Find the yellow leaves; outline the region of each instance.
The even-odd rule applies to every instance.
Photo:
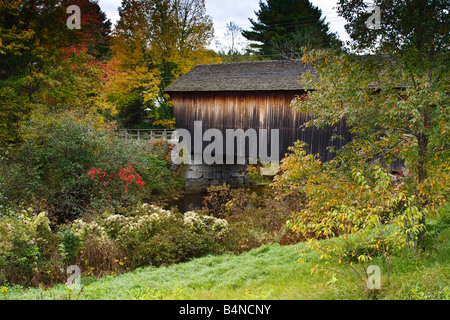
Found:
[[[319,265],[315,265],[310,271],[311,275],[318,272],[319,270]]]
[[[220,56],[216,56],[214,52],[210,50],[207,50],[200,46],[197,50],[189,51],[183,54],[180,54],[174,57],[173,61],[178,64],[179,68],[178,76],[185,74],[197,65],[206,64],[222,63]]]
[[[132,3],[123,8],[123,13],[114,33],[112,50],[115,58],[120,62],[120,70],[128,75],[123,79],[117,78],[119,91],[127,93],[134,90],[141,91],[144,95],[144,102],[156,100],[164,87],[168,85],[181,75],[185,74],[198,64],[220,63],[221,59],[215,55],[213,51],[207,50],[207,45],[213,36],[211,20],[204,13],[204,2],[196,0],[185,3],[186,0],[177,1],[169,0],[165,1],[157,0],[151,3],[146,1]]]
[[[173,119],[159,120],[156,121],[152,124],[155,126],[160,126],[164,128],[171,129],[175,129],[176,120],[174,117]]]
[[[363,263],[369,261],[369,257],[365,255],[361,255],[357,257],[358,261],[358,262]]]
[[[111,86],[115,91],[122,92],[132,92],[136,90],[140,90],[144,92],[144,100],[149,101],[155,99],[159,91],[158,88],[161,84],[161,81],[158,76],[158,69],[149,69],[145,66],[135,65],[133,60],[124,60],[129,61],[123,65],[128,65],[128,67],[118,67],[126,72],[121,72],[114,76],[111,80]]]

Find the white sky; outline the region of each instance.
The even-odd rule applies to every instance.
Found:
[[[248,19],[251,18],[256,19],[254,12],[259,10],[259,0],[205,0],[206,4],[207,14],[211,16],[214,23],[215,33],[216,39],[226,42],[224,35],[226,32],[226,24],[231,21],[245,30],[249,30],[251,25]],[[334,8],[338,0],[310,0],[313,4],[321,9],[323,16],[326,16],[326,21],[330,23],[330,28],[332,32],[337,32],[341,40],[349,40],[349,37],[344,28],[345,20],[338,16]],[[99,0],[99,4],[101,8],[107,15],[107,16],[114,24],[119,19],[118,8],[121,4],[122,0]]]

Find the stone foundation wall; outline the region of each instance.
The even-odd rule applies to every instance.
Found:
[[[189,165],[185,178],[185,187],[205,187],[215,185],[220,185],[227,184],[232,186],[243,185],[249,183],[248,165],[209,165],[203,164],[201,165]]]

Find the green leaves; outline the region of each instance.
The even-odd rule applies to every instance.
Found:
[[[120,17],[112,39],[114,59],[118,61],[118,67],[120,71],[114,79],[114,84],[117,94],[127,96],[138,95],[147,108],[151,108],[154,120],[173,120],[173,111],[168,95],[164,93],[164,89],[181,75],[186,73],[197,64],[220,62],[207,47],[213,36],[213,29],[212,22],[206,12],[204,0],[178,0],[138,1],[131,0],[124,1],[119,9]]]
[[[340,42],[334,34],[330,32],[328,25],[321,17],[321,11],[317,7],[313,6],[309,0],[270,0],[266,3],[260,1],[260,10],[255,14],[259,17],[257,22],[250,19],[252,26],[252,31],[243,31],[243,36],[249,40],[255,42],[250,46],[257,50],[257,53],[277,59],[289,59],[298,58],[303,55],[303,51],[325,47],[339,46]]]
[[[54,0],[31,1],[26,0],[0,1],[0,147],[16,145],[21,141],[18,130],[22,122],[28,120],[32,111],[36,113],[58,112],[62,110],[81,110],[106,114],[114,114],[114,107],[106,99],[108,77],[112,70],[112,65],[105,61],[99,62],[91,53],[96,50],[91,47],[95,32],[94,25],[101,23],[101,12],[94,9],[99,7],[90,0],[83,0],[83,8],[90,9],[83,16],[84,33],[80,34],[68,29],[64,19],[67,15],[64,6],[68,1]],[[106,38],[107,30],[102,29]]]

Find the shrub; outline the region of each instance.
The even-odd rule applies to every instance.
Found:
[[[272,176],[266,176],[261,174],[261,169],[266,167],[270,165],[265,166],[258,162],[258,164],[256,164],[252,165],[252,164],[248,165],[248,170],[250,181],[252,184],[257,185],[267,185],[271,183],[272,181]]]
[[[288,194],[302,200],[302,205],[293,212],[289,225],[295,232],[311,239],[307,250],[316,250],[324,261],[312,270],[329,269],[326,265],[330,260],[345,265],[358,280],[354,284],[365,293],[372,294],[365,282],[368,278],[367,267],[375,260],[382,261],[387,270],[387,280],[389,284],[391,266],[393,258],[406,253],[410,254],[425,244],[423,235],[426,229],[425,218],[435,214],[444,203],[443,193],[435,190],[436,199],[424,202],[421,195],[411,192],[410,184],[413,177],[396,177],[388,173],[386,167],[378,160],[367,161],[343,157],[347,154],[340,153],[336,159],[323,164],[314,156],[307,154],[304,144],[298,143],[291,149],[292,153],[283,160],[280,173],[275,179],[274,186],[281,196]],[[321,242],[316,239],[332,239],[328,242]],[[431,186],[435,183],[431,175],[429,182]],[[446,177],[442,178],[444,190]],[[426,194],[430,191],[420,191]]]
[[[73,233],[69,230],[64,230],[59,234],[60,240],[60,251],[66,265],[72,265],[75,263],[75,259],[77,258],[80,245],[80,239]]]
[[[229,230],[224,242],[226,250],[237,253],[253,249],[267,244],[278,243],[285,245],[296,243],[303,239],[293,232],[286,226],[286,222],[290,216],[293,209],[298,207],[298,201],[288,198],[281,200],[275,199],[273,192],[269,187],[263,187],[256,191],[252,191],[242,188],[232,188],[226,184],[222,186],[213,186],[208,189],[208,194],[204,197],[203,208],[202,210],[203,214],[224,218],[229,224]]]
[[[232,188],[228,185],[223,185],[219,186],[212,186],[207,189],[208,194],[204,197],[203,204],[203,211],[210,215],[220,218],[228,218],[229,216],[242,214],[244,210],[249,203],[249,190],[241,188]]]
[[[59,230],[52,228],[46,212],[35,214],[31,208],[18,213],[0,218],[0,286],[19,284],[25,286],[51,285],[66,280],[67,276],[64,271],[69,265],[77,265],[85,275],[100,276],[113,273],[120,273],[136,268],[150,265],[159,266],[181,262],[208,254],[223,253],[223,243],[229,228],[227,221],[191,212],[184,215],[179,213],[167,211],[153,205],[144,204],[123,209],[124,214],[106,213],[101,217],[77,219]]]
[[[47,115],[47,117],[33,117],[20,128],[23,138],[23,143],[10,153],[5,164],[1,169],[2,173],[6,175],[5,188],[5,193],[10,203],[17,204],[21,201],[28,203],[39,204],[43,210],[47,210],[50,217],[62,222],[74,216],[82,214],[90,201],[90,195],[89,191],[90,179],[87,173],[94,164],[100,161],[103,146],[111,141],[111,130],[107,127],[98,125],[95,118],[89,116],[81,117],[69,112],[61,115]],[[14,170],[9,170],[10,166]]]
[[[126,253],[129,267],[134,268],[140,266],[170,264],[185,261],[191,258],[198,257],[208,253],[212,253],[220,251],[219,243],[228,230],[226,221],[207,216],[200,215],[194,212],[190,212],[184,215],[164,210],[153,205],[145,204],[136,207],[131,207],[122,214],[114,214],[106,213],[101,219],[88,222],[81,220],[75,220],[71,226],[72,231],[81,241],[83,248],[87,242],[97,239],[97,241],[111,241],[116,246],[117,252]]]
[[[133,189],[126,193],[122,184],[117,185],[111,184],[115,189],[104,188],[102,194],[109,192],[115,192],[117,198],[122,199],[121,205],[130,205],[134,204],[138,201],[146,201],[153,200],[156,196],[163,197],[169,197],[176,193],[184,185],[180,173],[170,171],[171,162],[170,159],[170,146],[166,141],[156,142],[145,142],[134,140],[118,139],[114,139],[112,143],[106,145],[101,160],[92,168],[106,173],[107,177],[112,176],[118,178],[121,171],[130,169],[130,165],[135,176],[139,176],[141,181],[145,183],[138,189],[136,184]]]
[[[159,196],[167,197],[176,192],[181,185],[179,175],[170,171],[170,163],[167,159],[170,149],[167,143],[148,144],[116,138],[111,125],[98,123],[97,117],[86,115],[78,115],[68,112],[61,114],[51,114],[46,117],[32,117],[30,121],[22,126],[23,143],[1,159],[0,172],[2,189],[0,197],[3,206],[17,205],[22,202],[39,206],[40,210],[48,211],[50,218],[59,223],[72,221],[88,211],[103,211],[104,207],[127,205],[142,200],[151,200]]]

